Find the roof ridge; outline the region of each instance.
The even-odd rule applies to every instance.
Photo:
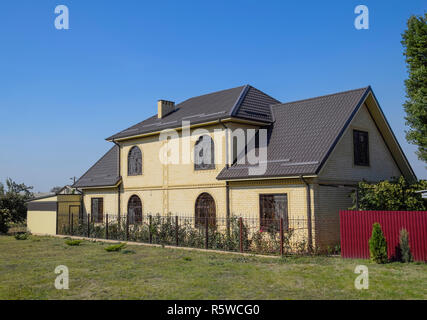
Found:
[[[249,84],[246,84],[242,89],[241,93],[240,94],[235,103],[231,109],[229,113],[230,116],[232,116],[237,113],[242,103],[248,92],[251,87]]]
[[[356,91],[363,90],[367,90],[372,87],[370,85],[366,87],[364,87],[338,92],[330,94],[323,95],[310,98],[309,98],[298,100],[276,104],[272,104],[271,107],[279,106],[280,105],[284,105],[302,102],[327,97],[343,94],[345,94]]]
[[[207,96],[220,93],[223,92],[236,89],[242,87],[242,89],[247,85],[240,85],[242,86],[231,87],[233,88],[224,89],[217,91],[212,92],[191,97],[186,99],[182,101],[175,106],[177,106],[187,101],[204,96]]]

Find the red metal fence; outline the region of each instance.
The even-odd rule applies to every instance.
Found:
[[[388,255],[390,259],[395,259],[398,252],[399,234],[401,229],[405,228],[409,234],[409,243],[414,260],[421,261],[427,261],[427,211],[362,211],[340,210],[340,217],[341,254],[343,258],[369,258],[369,247],[368,242],[372,232],[372,226],[376,221],[380,224],[386,239],[388,248]]]

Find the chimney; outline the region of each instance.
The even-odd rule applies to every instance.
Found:
[[[175,110],[175,102],[164,100],[158,100],[158,117],[159,119],[163,118],[167,115]]]

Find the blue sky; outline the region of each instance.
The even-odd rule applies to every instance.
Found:
[[[427,178],[426,165],[416,159],[414,146],[408,144],[404,137],[405,124],[402,104],[405,98],[404,81],[407,75],[400,42],[407,18],[412,14],[423,14],[426,10],[425,1],[236,1],[72,1],[9,1],[0,3],[0,122],[1,126],[0,153],[0,182],[8,177],[35,187],[35,191],[48,191],[52,186],[68,184],[71,177],[81,175],[111,147],[105,138],[156,113],[156,101],[161,98],[180,102],[189,97],[245,84],[250,84],[285,102],[371,85],[401,145],[419,178]],[[69,6],[70,30],[58,30],[54,28],[55,7],[60,4]],[[359,3],[369,7],[369,30],[356,30],[354,26],[354,9]]]

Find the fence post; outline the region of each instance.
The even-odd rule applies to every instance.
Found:
[[[87,213],[87,236],[89,239],[90,235],[90,215],[91,214]]]
[[[206,216],[205,219],[205,249],[208,249],[208,243],[209,245],[208,238],[209,229],[208,222],[208,216]]]
[[[69,211],[68,216],[68,233],[71,233],[71,223],[70,218],[71,220],[70,213]]]
[[[71,213],[71,229],[70,230],[72,236],[73,234],[73,223],[74,225],[73,213]]]
[[[283,218],[280,218],[280,255],[283,256],[283,248],[284,250],[283,246],[284,242],[283,223]]]
[[[149,242],[151,245],[152,241],[152,215],[150,215],[149,218]]]
[[[129,215],[127,215],[126,218],[126,241],[129,241]]]
[[[105,230],[106,234],[106,236],[105,234],[107,241],[109,237],[108,232],[108,214],[106,214],[106,232]]]
[[[175,232],[176,242],[176,246],[180,245],[179,244],[179,236],[178,231],[179,225],[178,220],[178,216],[176,216],[175,219]]]
[[[243,221],[241,216],[239,219],[239,236],[240,242],[239,240],[240,244],[240,252],[243,252]]]

